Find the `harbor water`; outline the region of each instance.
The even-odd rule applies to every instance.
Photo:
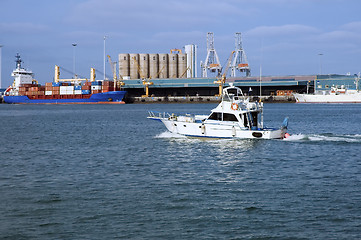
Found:
[[[0,105],[0,160],[0,239],[360,239],[361,233],[361,114],[360,105],[292,104],[265,104],[265,126],[279,127],[286,116],[290,119],[289,132],[292,136],[285,140],[203,140],[170,134],[160,122],[146,119],[148,110],[206,114],[218,104],[145,104],[111,105]]]

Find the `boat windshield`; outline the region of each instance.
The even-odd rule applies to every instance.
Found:
[[[222,100],[225,101],[235,101],[240,100],[241,96],[243,95],[241,89],[237,87],[233,87],[233,86],[224,89],[223,96]]]
[[[212,120],[223,121],[231,121],[238,122],[238,121],[237,117],[233,114],[227,113],[217,112],[213,112],[208,119]]]

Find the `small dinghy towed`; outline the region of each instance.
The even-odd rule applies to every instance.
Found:
[[[212,110],[210,115],[190,115],[192,114],[179,115],[172,113],[149,111],[149,119],[160,121],[163,123],[170,132],[187,136],[195,137],[216,138],[256,139],[284,139],[286,134],[288,123],[288,117],[285,118],[281,127],[277,129],[275,128],[268,128],[263,126],[263,102],[252,102],[244,96],[241,89],[230,84],[227,88],[223,89],[222,100],[216,108]]]

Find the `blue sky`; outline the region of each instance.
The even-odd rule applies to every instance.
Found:
[[[0,44],[5,46],[2,49],[2,80],[4,88],[12,82],[11,72],[15,66],[15,54],[20,53],[26,67],[34,71],[36,79],[41,83],[53,81],[54,65],[59,65],[68,70],[73,70],[73,50],[72,43],[78,43],[75,50],[76,62],[76,72],[83,76],[89,76],[91,66],[103,72],[103,37],[107,36],[106,51],[115,62],[119,53],[168,53],[171,48],[179,48],[192,43],[198,45],[198,61],[205,60],[206,54],[206,32],[214,32],[215,48],[220,58],[221,64],[225,64],[230,53],[234,48],[234,33],[242,32],[243,47],[246,52],[253,75],[258,75],[262,64],[262,75],[301,75],[316,74],[320,72],[320,61],[322,66],[322,73],[353,74],[361,72],[361,1],[357,0],[186,0],[179,1],[167,0],[64,0],[60,1],[40,0],[0,0]],[[61,78],[69,77],[69,73],[61,72]],[[106,73],[111,75],[108,63]]]

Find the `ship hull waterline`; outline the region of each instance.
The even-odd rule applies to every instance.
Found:
[[[251,130],[245,130],[238,127],[237,124],[225,125],[214,124],[204,123],[195,123],[181,122],[170,120],[163,118],[147,117],[150,119],[162,122],[166,126],[167,130],[173,133],[183,135],[188,137],[205,138],[215,138],[238,139],[284,139],[287,129],[281,129],[267,128]]]
[[[127,91],[112,91],[114,92],[98,93],[93,94],[88,98],[66,98],[42,99],[38,98],[36,99],[32,99],[27,96],[4,96],[4,102],[11,104],[124,104],[123,99]],[[67,95],[63,95],[63,97],[65,96]]]
[[[320,103],[318,104],[327,103],[332,103],[336,104],[345,103],[361,103],[361,94],[358,93],[356,94],[333,95],[322,95],[302,94],[294,94],[296,101],[296,103]]]

